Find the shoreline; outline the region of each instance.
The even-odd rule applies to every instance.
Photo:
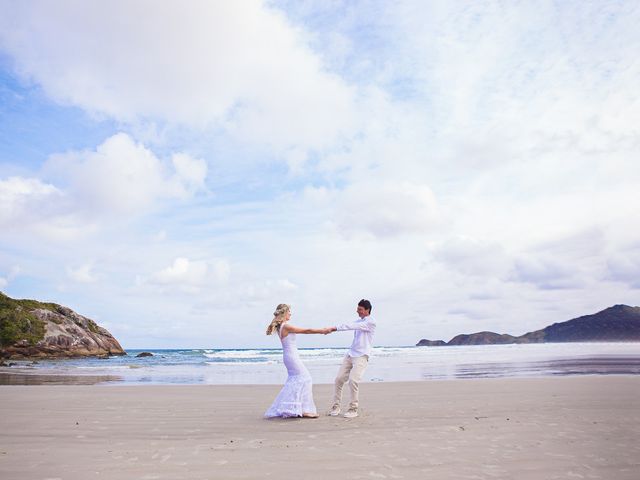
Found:
[[[90,367],[71,369],[64,363],[56,363],[32,365],[26,364],[0,368],[0,385],[89,385],[94,384],[111,385],[282,385],[287,376],[281,363],[274,363],[267,366],[253,363],[209,366],[201,368],[190,365],[157,365],[153,366],[135,365],[119,366],[115,368]],[[461,363],[453,366],[444,364],[443,369],[427,359],[412,359],[403,364],[392,358],[374,358],[362,383],[386,383],[499,378],[535,378],[598,375],[640,375],[640,354],[593,354],[588,355],[540,360]],[[308,364],[315,384],[331,384],[338,367],[338,359],[329,362]]]
[[[67,386],[0,386],[0,400],[7,415],[0,417],[0,477],[26,480],[48,478],[71,480],[88,478],[167,480],[278,478],[326,479],[328,475],[351,479],[378,478],[436,478],[441,479],[502,478],[507,479],[574,478],[634,480],[640,477],[640,409],[636,408],[640,392],[640,377],[632,375],[586,376],[437,381],[366,383],[361,385],[361,416],[355,419],[322,416],[317,419],[265,419],[261,417],[280,390],[278,385],[159,385]],[[320,414],[327,410],[332,394],[331,385],[314,385],[314,398]]]
[[[62,387],[67,386],[95,386],[112,388],[121,387],[141,388],[146,387],[173,387],[177,388],[184,387],[281,387],[284,383],[262,383],[222,384],[190,383],[186,382],[176,383],[131,382],[112,375],[74,375],[10,373],[0,372],[0,388],[21,387],[54,386]],[[362,381],[360,385],[373,383],[380,384],[427,383],[436,382],[454,382],[500,380],[516,380],[539,379],[601,377],[640,377],[637,373],[572,373],[570,374],[544,374],[524,376],[479,376],[462,378],[458,377],[452,378],[376,381]],[[328,386],[333,384],[328,382],[314,382],[313,386]]]

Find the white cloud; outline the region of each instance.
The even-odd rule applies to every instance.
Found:
[[[512,279],[516,281],[529,283],[533,284],[542,289],[568,289],[572,288],[576,289],[585,286],[584,280],[579,277],[579,272],[576,272],[575,264],[559,261],[549,256],[543,256],[536,258],[525,258],[516,260]]]
[[[264,281],[249,283],[241,287],[239,291],[239,297],[243,299],[242,301],[252,304],[271,301],[273,303],[273,298],[290,298],[291,294],[297,290],[298,286],[285,278],[279,279],[268,279]]]
[[[21,267],[17,265],[14,265],[9,271],[7,275],[0,276],[0,289],[3,289],[7,287],[16,276],[20,274],[21,270]]]
[[[187,200],[206,189],[207,164],[204,160],[193,158],[184,152],[174,153],[169,163],[157,157],[153,152],[124,133],[118,133],[108,138],[94,150],[76,151],[51,155],[39,172],[40,178],[11,177],[0,180],[0,225],[5,236],[13,236],[28,232],[43,238],[54,240],[67,240],[92,234],[115,220],[119,222],[153,211],[164,200]]]
[[[175,181],[180,189],[185,191],[185,195],[192,194],[205,188],[205,181],[207,174],[207,163],[202,159],[195,159],[188,155],[183,153],[177,153],[172,156],[172,163],[176,173],[176,177]]]
[[[0,179],[0,224],[6,229],[11,229],[14,223],[28,223],[46,218],[52,211],[46,207],[58,203],[64,197],[63,193],[53,185],[41,181],[35,178],[11,177],[5,180]]]
[[[67,184],[69,189],[77,199],[78,205],[83,205],[90,211],[124,213],[148,208],[154,199],[161,194],[165,187],[160,160],[151,151],[133,141],[128,135],[121,133],[108,138],[93,151],[72,152],[53,155],[45,166],[45,172]]]
[[[207,288],[218,287],[228,282],[231,272],[231,268],[228,261],[224,259],[220,259],[212,261],[194,260],[184,257],[178,257],[173,260],[171,265],[153,274],[147,279],[140,279],[140,283],[165,287],[175,288],[188,293],[198,293]]]
[[[443,264],[445,268],[452,269],[461,273],[472,276],[505,278],[512,266],[512,262],[502,246],[494,242],[488,242],[462,236],[448,238],[441,242],[433,248],[433,254],[435,259]]]
[[[640,246],[626,248],[623,250],[611,254],[607,260],[607,279],[618,282],[623,282],[629,285],[631,288],[640,289]]]
[[[211,124],[222,125],[244,141],[251,140],[281,148],[293,145],[319,149],[332,144],[352,127],[353,92],[340,77],[325,71],[317,56],[306,46],[303,32],[289,24],[281,13],[257,0],[240,2],[191,2],[187,9],[182,2],[56,2],[5,3],[0,27],[1,45],[13,57],[20,73],[42,85],[49,95],[58,101],[128,122],[153,119],[201,128]]]
[[[79,151],[53,155],[47,162],[44,168],[45,174],[54,178],[65,184],[75,200],[77,206],[85,209],[92,215],[98,213],[130,215],[147,211],[157,200],[190,195],[203,188],[207,167],[203,160],[195,159],[183,153],[174,154],[172,160],[175,171],[174,177],[170,176],[169,169],[153,152],[124,133],[119,133],[107,139],[93,151]]]
[[[206,262],[191,261],[187,258],[179,257],[174,260],[173,264],[154,275],[153,280],[158,283],[163,284],[173,284],[177,283],[198,284],[203,283],[206,277],[208,268]]]
[[[304,198],[310,203],[309,208],[313,208],[313,204],[322,205],[331,205],[330,221],[341,235],[348,237],[367,235],[379,238],[387,238],[413,234],[423,234],[434,229],[440,220],[436,200],[430,188],[425,185],[408,182],[369,182],[363,181],[349,186],[342,190],[328,190],[324,188],[307,188],[304,192]]]
[[[0,179],[0,236],[6,238],[12,238],[20,244],[27,244],[33,234],[40,237],[63,240],[80,235],[92,229],[92,225],[88,223],[82,224],[73,211],[71,198],[63,191],[50,183],[46,183],[37,178],[10,177],[6,179]]]
[[[423,336],[449,338],[457,333],[482,329],[519,333],[618,303],[637,303],[639,199],[640,100],[637,93],[640,10],[627,3],[560,3],[489,5],[409,1],[357,2],[285,3],[291,19],[259,2],[191,4],[188,10],[176,3],[114,2],[69,3],[7,2],[0,21],[3,49],[21,73],[56,101],[115,119],[122,131],[94,149],[55,155],[38,178],[20,177],[21,189],[0,183],[3,238],[23,220],[55,232],[97,229],[110,222],[119,227],[59,252],[45,243],[22,251],[36,277],[55,280],[68,264],[82,277],[77,258],[92,258],[100,267],[100,287],[138,308],[132,322],[142,342],[148,339],[144,316],[152,316],[159,339],[178,317],[201,324],[191,338],[199,342],[208,327],[231,346],[265,344],[262,320],[279,301],[292,301],[305,324],[321,325],[329,318],[351,318],[354,300],[370,296],[380,320],[379,343],[413,343]],[[0,252],[0,262],[11,264],[13,253]],[[216,193],[196,197],[209,187]],[[87,290],[98,285],[67,286]],[[38,262],[47,247],[47,262]],[[233,322],[233,332],[220,326]],[[89,268],[84,278],[97,277]]]
[[[302,174],[305,170],[305,165],[308,160],[308,155],[304,150],[297,148],[291,150],[285,153],[285,157],[289,170],[290,174],[295,175]]]
[[[164,242],[167,238],[167,234],[166,230],[162,229],[157,232],[151,237],[154,242]]]
[[[91,263],[87,263],[75,268],[73,267],[67,267],[67,274],[70,279],[76,282],[81,283],[94,283],[97,279],[93,271],[93,266]]]

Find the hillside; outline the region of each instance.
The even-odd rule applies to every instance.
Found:
[[[484,331],[470,334],[461,334],[454,337],[448,342],[423,339],[418,342],[417,346],[477,345],[494,344],[540,343],[555,342],[625,342],[640,341],[640,307],[632,307],[624,305],[615,305],[597,313],[580,317],[560,323],[555,323],[540,330],[533,331],[517,337],[510,335]]]

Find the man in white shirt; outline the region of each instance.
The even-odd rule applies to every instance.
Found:
[[[333,331],[354,330],[354,338],[350,348],[345,357],[335,380],[335,387],[333,404],[327,415],[334,416],[340,415],[343,385],[348,381],[351,395],[349,408],[343,417],[350,418],[358,417],[359,396],[359,383],[368,364],[368,360],[373,346],[373,337],[376,326],[375,322],[370,316],[372,306],[368,300],[363,299],[358,303],[357,312],[359,319],[353,323],[336,326]]]

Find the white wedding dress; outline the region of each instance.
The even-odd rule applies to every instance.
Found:
[[[295,333],[289,333],[285,338],[280,337],[283,349],[283,360],[288,373],[288,377],[282,389],[271,406],[264,415],[266,418],[279,417],[285,418],[292,417],[302,417],[303,413],[312,414],[316,414],[316,408],[313,400],[312,387],[312,379],[307,369],[302,362],[299,356],[295,340]]]

